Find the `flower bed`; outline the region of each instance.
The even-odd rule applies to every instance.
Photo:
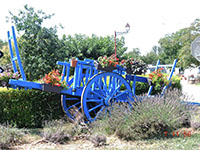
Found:
[[[115,57],[114,53],[113,55],[109,56],[111,57],[104,56],[100,56],[98,59],[97,71],[98,70],[103,70],[101,71],[112,72],[115,68],[116,70],[116,65],[120,64],[119,63],[118,61],[119,59]]]
[[[44,83],[43,85],[42,83],[42,90],[49,92],[61,93],[60,92],[61,90],[65,88],[66,89],[68,88],[66,84],[66,82],[62,81],[61,83],[61,77],[58,70],[54,70],[45,75],[44,79],[43,77],[42,79]]]

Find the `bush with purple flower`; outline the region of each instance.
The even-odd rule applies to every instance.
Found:
[[[14,73],[12,72],[6,71],[2,73],[0,73],[0,86],[6,87],[10,86],[7,84],[9,83],[9,79],[14,79],[18,80],[20,78],[20,74],[18,72]]]

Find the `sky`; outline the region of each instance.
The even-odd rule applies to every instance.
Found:
[[[125,32],[125,26],[128,22],[130,26],[130,33],[124,34],[126,46],[127,46],[129,51],[135,48],[140,48],[142,55],[150,51],[154,45],[158,45],[159,39],[170,33],[173,33],[181,29],[189,26],[195,19],[200,18],[200,0],[10,0],[1,2],[0,7],[0,39],[5,40],[7,39],[7,31],[11,29],[11,23],[6,23],[6,16],[9,16],[9,10],[14,14],[18,14],[19,10],[23,10],[23,6],[27,4],[37,10],[42,10],[48,14],[56,13],[51,20],[44,22],[44,26],[52,26],[60,24],[65,28],[58,30],[58,34],[60,37],[64,34],[68,35],[81,34],[85,34],[89,36],[93,34],[100,36],[114,35],[114,31],[121,32]],[[119,34],[117,37],[120,38]]]

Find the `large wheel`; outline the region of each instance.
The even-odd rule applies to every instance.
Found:
[[[111,110],[113,104],[116,103],[127,103],[131,106],[130,100],[131,101],[133,101],[133,96],[130,85],[127,82],[123,77],[115,73],[109,72],[104,72],[106,73],[101,73],[96,75],[92,78],[89,81],[84,88],[82,93],[81,100],[81,105],[82,111],[84,114],[87,120],[90,122],[94,121],[100,115],[104,115],[108,113],[106,112],[110,112],[110,108]]]
[[[61,102],[63,110],[66,114],[67,115],[69,120],[72,122],[77,121],[75,120],[80,119],[81,115],[82,117],[81,110],[81,104],[80,97],[67,97],[67,95],[61,95]]]

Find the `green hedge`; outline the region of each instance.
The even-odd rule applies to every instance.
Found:
[[[11,89],[7,90],[4,88],[0,88],[0,124],[5,123],[13,124],[17,126],[18,127],[25,127],[32,128],[41,127],[44,120],[58,119],[62,117],[63,117],[64,113],[63,113],[60,101],[60,95],[58,94],[44,92],[36,90],[15,90]]]
[[[0,88],[0,124],[5,123],[13,124],[17,126],[18,127],[25,127],[32,128],[41,127],[44,120],[61,119],[64,115],[61,105],[60,100],[60,96],[59,94],[43,92],[38,90],[15,90],[11,89],[7,90],[6,88]],[[145,83],[137,82],[136,85],[136,95],[147,93],[149,88],[149,85]],[[176,88],[181,89],[180,78],[176,76],[172,78],[172,88]],[[157,91],[153,90],[151,94],[157,94],[161,91]]]

